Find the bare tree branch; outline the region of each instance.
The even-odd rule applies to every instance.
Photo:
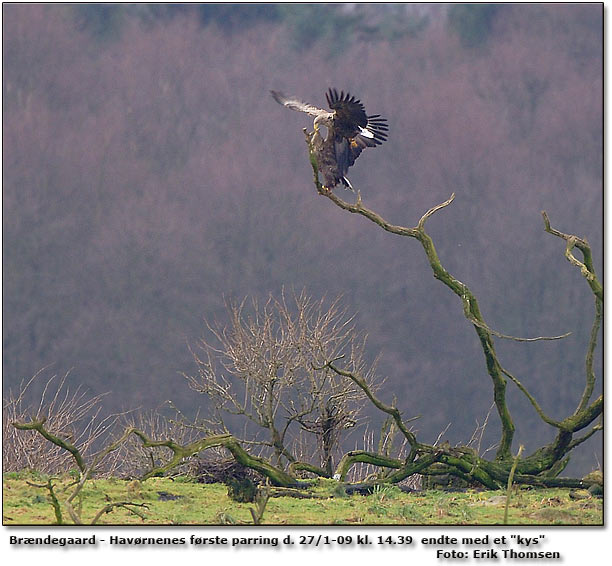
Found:
[[[388,232],[417,239],[422,245],[435,277],[452,290],[462,301],[465,316],[473,325],[479,338],[486,362],[488,373],[492,380],[494,402],[501,420],[502,430],[496,457],[497,461],[512,461],[511,448],[515,427],[506,402],[506,377],[510,378],[528,398],[542,419],[560,430],[557,439],[544,451],[537,451],[532,457],[529,465],[549,467],[559,458],[566,454],[572,433],[587,425],[597,416],[600,409],[599,400],[587,406],[594,387],[593,354],[600,323],[601,310],[598,305],[587,356],[587,381],[583,395],[575,414],[561,421],[556,421],[545,415],[535,399],[520,382],[501,365],[494,346],[493,337],[523,341],[557,340],[566,337],[569,333],[558,336],[541,336],[534,338],[519,338],[495,331],[486,323],[480,311],[477,300],[466,285],[454,277],[442,266],[431,237],[424,231],[427,220],[437,212],[451,204],[455,197],[454,192],[448,200],[429,209],[420,219],[415,228],[397,226],[365,207],[359,193],[355,204],[348,203],[321,185],[318,179],[318,169],[311,135],[304,129],[313,171],[314,182],[318,192],[346,211],[364,216]],[[566,257],[573,264],[578,266],[594,292],[597,301],[603,301],[603,288],[595,275],[590,248],[586,240],[552,229],[547,214],[543,212],[546,231],[566,240]],[[584,263],[578,261],[572,253],[573,247],[578,247],[583,255]],[[377,407],[385,410],[378,401]]]
[[[345,355],[351,367],[364,369],[372,388],[376,388],[376,375],[367,371],[362,355],[365,340],[356,332],[353,316],[349,316],[338,298],[328,303],[325,299],[315,301],[302,292],[288,300],[283,292],[278,299],[271,296],[262,306],[253,300],[249,309],[246,301],[228,305],[229,324],[223,327],[209,327],[215,344],[203,339],[200,344],[206,355],[193,354],[199,370],[197,376],[187,376],[191,387],[207,396],[216,410],[239,416],[254,424],[249,430],[264,430],[267,439],[259,444],[271,447],[277,465],[297,461],[290,447],[300,430],[311,435],[316,444],[310,451],[313,455],[318,452],[323,466],[332,474],[331,458],[343,433],[358,422],[358,415],[367,399],[358,387],[342,379],[326,365],[326,360]]]
[[[541,212],[545,226],[545,231],[566,241],[566,246],[565,255],[568,261],[579,268],[583,277],[585,277],[595,295],[599,300],[603,301],[603,287],[597,277],[594,268],[590,246],[586,240],[577,236],[564,233],[552,228],[549,218],[545,210]],[[578,247],[583,255],[584,263],[579,261],[571,252],[574,247]]]

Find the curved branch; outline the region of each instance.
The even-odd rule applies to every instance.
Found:
[[[329,478],[330,477],[328,473],[320,467],[315,465],[304,462],[295,461],[290,463],[288,469],[291,474],[293,474],[298,471],[306,471],[321,477]]]
[[[494,384],[494,400],[502,425],[502,435],[497,453],[497,460],[510,460],[512,456],[510,450],[515,428],[505,400],[506,377],[512,380],[527,397],[543,421],[559,429],[561,436],[557,448],[568,444],[567,435],[589,424],[598,414],[600,407],[597,402],[586,407],[594,389],[593,355],[600,326],[603,296],[603,288],[595,274],[590,247],[587,241],[574,235],[569,235],[552,228],[546,212],[542,212],[545,224],[546,231],[566,241],[566,256],[569,261],[580,268],[582,274],[587,280],[596,297],[596,314],[586,359],[587,381],[580,403],[574,415],[559,422],[547,416],[531,394],[527,390],[515,377],[502,367],[497,356],[493,342],[493,337],[525,342],[563,339],[572,333],[567,333],[557,336],[540,336],[533,338],[522,338],[501,333],[488,326],[482,316],[476,299],[467,286],[455,278],[442,266],[431,238],[425,231],[425,224],[430,217],[453,202],[455,193],[446,201],[429,209],[420,219],[416,227],[412,228],[393,225],[376,213],[365,207],[359,193],[355,205],[346,202],[318,182],[317,169],[310,135],[305,131],[310,152],[317,190],[341,208],[349,212],[359,214],[380,226],[385,230],[394,234],[417,238],[423,247],[435,276],[461,298],[464,310],[464,315],[473,325],[479,337],[486,361],[488,372]],[[575,246],[583,253],[584,262],[578,261],[571,252]],[[384,411],[383,405],[377,400],[376,406]],[[387,414],[392,414],[385,405]],[[346,374],[354,380],[354,376]],[[335,371],[339,369],[331,366]]]
[[[476,299],[467,286],[449,273],[443,266],[438,256],[432,239],[425,231],[425,223],[435,213],[451,204],[454,199],[454,194],[446,201],[429,209],[421,218],[415,228],[408,228],[394,225],[384,220],[381,216],[365,207],[359,196],[356,204],[352,205],[342,200],[331,191],[321,186],[317,178],[315,182],[319,193],[328,198],[338,206],[350,212],[362,215],[391,233],[416,238],[421,244],[430,263],[434,276],[452,290],[462,301],[466,317],[473,323],[481,344],[485,358],[488,372],[493,382],[494,392],[494,400],[502,425],[502,431],[496,458],[502,460],[511,458],[510,449],[515,429],[514,424],[506,403],[505,392],[506,382],[493,343],[493,335],[483,318]],[[307,140],[311,149],[310,139],[307,134]],[[316,170],[316,164],[312,167]]]
[[[568,261],[579,268],[582,274],[587,280],[593,292],[598,299],[603,301],[603,287],[596,275],[593,263],[591,250],[587,240],[576,236],[564,233],[551,227],[550,221],[546,211],[541,211],[545,226],[545,231],[566,241],[566,246],[565,255]],[[574,247],[580,248],[585,263],[581,262],[571,253]]]
[[[593,359],[596,346],[603,313],[603,302],[597,298],[595,300],[595,314],[585,361],[586,371],[586,379],[585,388],[580,402],[577,408],[576,413],[584,410],[593,392],[596,378],[593,368]]]
[[[437,451],[437,452],[422,455],[415,461],[405,465],[397,471],[392,473],[385,477],[383,481],[387,483],[397,483],[410,476],[418,473],[425,472],[426,469],[440,460],[442,456],[441,452]]]
[[[303,485],[290,475],[261,458],[250,454],[244,450],[232,435],[228,434],[215,435],[197,440],[184,446],[178,444],[171,440],[154,441],[148,438],[141,430],[131,429],[132,433],[140,439],[145,447],[166,447],[173,451],[173,457],[167,464],[153,468],[143,476],[142,480],[161,475],[180,464],[183,460],[211,447],[223,446],[230,451],[235,460],[245,466],[253,469],[270,479],[273,485],[284,487],[294,487]]]
[[[362,215],[378,225],[387,231],[399,235],[417,238],[418,232],[418,228],[409,228],[393,224],[387,221],[382,217],[373,211],[363,206],[360,194],[358,196],[356,204],[350,204],[339,197],[329,189],[322,187],[319,193],[325,196],[334,202],[339,207],[349,212]],[[452,198],[448,202],[442,205],[438,205],[437,209],[441,208],[452,202]]]
[[[455,197],[455,193],[453,192],[447,201],[446,201],[431,208],[423,215],[419,221],[416,229],[419,231],[424,231],[424,227],[425,223],[433,214],[449,205],[454,201]]]
[[[351,467],[356,463],[365,463],[379,467],[398,469],[403,468],[405,463],[399,459],[391,458],[367,451],[360,450],[356,451],[351,451],[345,454],[338,465],[335,476],[341,481],[344,482],[347,474]]]
[[[573,449],[580,444],[589,439],[592,435],[601,430],[603,430],[603,424],[599,423],[593,427],[590,431],[581,437],[573,439],[568,446],[568,451]]]
[[[562,429],[564,428],[561,422],[555,420],[547,416],[534,398],[516,377],[502,367],[503,372],[519,389],[528,399],[542,420],[553,427]]]
[[[326,365],[339,375],[350,378],[357,386],[361,388],[373,404],[380,410],[391,416],[394,420],[398,428],[403,434],[412,447],[420,446],[416,439],[415,435],[407,428],[402,418],[399,410],[394,406],[388,406],[377,398],[363,378],[351,372],[336,367],[332,362],[328,362]],[[413,420],[419,417],[414,417],[408,421]]]
[[[489,489],[495,490],[500,488],[500,484],[490,475],[488,471],[478,465],[480,458],[477,458],[475,462],[468,461],[466,456],[455,456],[450,454],[442,453],[439,458],[439,461],[456,469],[467,477],[477,481]]]
[[[530,338],[518,337],[504,334],[489,327],[489,326],[473,317],[469,311],[469,302],[464,298],[464,314],[466,318],[476,326],[486,331],[495,336],[503,339],[507,339],[520,342],[525,342],[548,341],[559,340],[570,336],[573,332],[569,332],[556,336],[542,336]]]
[[[582,410],[568,417],[561,422],[562,428],[563,430],[567,430],[571,432],[576,432],[590,425],[596,418],[602,414],[603,408],[603,396],[601,395]]]
[[[596,379],[593,367],[593,359],[603,314],[603,287],[597,277],[595,272],[590,245],[587,240],[571,234],[567,234],[553,228],[546,211],[541,211],[545,226],[545,231],[566,241],[565,255],[568,261],[579,268],[582,274],[586,279],[595,297],[595,314],[585,360],[586,378],[585,387],[580,401],[573,415],[564,420],[572,427],[579,426],[583,428],[592,422],[597,416],[597,412],[604,409],[599,399],[589,406],[588,404],[594,389]],[[571,252],[575,246],[582,252],[584,262],[580,262]],[[572,432],[580,428],[571,428]]]
[[[51,433],[44,428],[46,418],[41,418],[43,419],[34,420],[28,423],[23,423],[15,422],[11,424],[19,430],[35,430],[47,440],[71,453],[80,471],[85,473],[86,467],[83,458],[78,448],[68,441],[61,438]]]

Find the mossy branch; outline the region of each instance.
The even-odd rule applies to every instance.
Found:
[[[586,356],[586,382],[584,391],[575,414],[585,410],[593,391],[596,379],[593,368],[593,359],[603,316],[603,287],[596,275],[590,247],[587,240],[574,235],[564,233],[552,227],[547,212],[542,212],[546,232],[565,240],[566,244],[565,254],[568,261],[579,268],[582,274],[586,279],[595,297],[595,313]],[[577,260],[571,252],[575,246],[582,252],[584,263]]]
[[[351,379],[357,386],[361,388],[373,404],[380,410],[386,413],[392,417],[397,427],[402,433],[407,440],[411,447],[415,447],[419,445],[414,434],[407,428],[399,410],[394,406],[389,406],[384,403],[374,394],[364,378],[355,373],[339,368],[330,360],[326,365],[339,375]],[[409,420],[416,420],[416,416]]]
[[[406,464],[402,460],[391,458],[367,451],[359,450],[357,451],[350,451],[343,456],[337,467],[335,476],[342,482],[346,481],[346,476],[351,467],[356,463],[366,463],[374,466],[387,468],[398,469],[402,468]]]
[[[603,423],[598,423],[589,431],[581,437],[576,438],[571,441],[568,446],[568,451],[573,449],[580,444],[581,444],[587,440],[596,433],[603,430]]]
[[[552,227],[546,211],[541,211],[545,226],[545,231],[566,241],[565,255],[568,261],[580,269],[581,273],[586,279],[594,294],[599,300],[603,301],[603,287],[596,274],[594,268],[591,250],[587,240],[574,235],[564,233]],[[577,247],[582,253],[584,262],[580,262],[572,253],[573,247]]]
[[[564,428],[563,423],[555,420],[545,414],[543,410],[539,404],[536,400],[516,377],[505,369],[502,368],[503,373],[509,378],[528,399],[542,420],[548,424],[556,428]]]
[[[393,406],[388,406],[375,396],[361,377],[352,372],[336,367],[333,362],[328,362],[328,366],[340,375],[347,377],[357,384],[366,394],[375,406],[392,417],[398,429],[404,434],[411,446],[410,456],[404,461],[365,451],[353,451],[346,454],[339,463],[336,474],[343,482],[352,464],[359,462],[367,463],[373,465],[397,470],[384,478],[384,482],[396,483],[415,473],[428,473],[428,469],[433,463],[442,462],[450,468],[449,472],[479,483],[490,489],[498,489],[500,484],[487,470],[487,462],[481,459],[472,451],[432,446],[418,442],[414,433],[408,430],[399,410]]]
[[[429,209],[420,219],[415,227],[405,227],[392,224],[378,214],[364,206],[359,193],[354,205],[345,201],[319,183],[311,136],[305,131],[314,172],[317,191],[342,209],[355,214],[360,214],[390,233],[416,238],[422,245],[435,277],[446,285],[461,299],[465,316],[473,325],[479,338],[485,358],[488,373],[493,382],[494,400],[502,426],[501,437],[496,456],[497,461],[512,461],[511,448],[515,427],[506,402],[506,377],[515,383],[526,396],[544,422],[559,429],[560,434],[553,444],[545,448],[553,458],[562,457],[572,445],[571,433],[590,424],[600,413],[600,401],[588,404],[594,388],[593,356],[601,323],[603,295],[603,288],[595,273],[590,246],[586,240],[573,235],[569,235],[552,228],[546,212],[542,212],[546,231],[566,241],[565,255],[570,262],[580,268],[582,274],[587,280],[596,298],[596,313],[586,358],[587,382],[578,407],[573,415],[561,421],[557,421],[547,416],[531,394],[512,374],[502,367],[494,346],[493,337],[525,342],[563,339],[572,333],[555,336],[540,336],[533,338],[521,338],[498,332],[487,325],[480,311],[477,300],[466,285],[451,275],[442,265],[432,240],[425,230],[426,221],[437,212],[451,204],[455,197],[454,192],[448,200]],[[571,252],[577,247],[582,253],[584,262],[580,262]],[[385,410],[379,402],[374,404],[380,409]]]
[[[595,312],[585,360],[585,386],[579,403],[573,414],[561,422],[563,429],[570,432],[575,432],[589,426],[603,411],[603,400],[601,396],[593,402],[589,404],[596,382],[596,378],[593,367],[594,355],[603,316],[603,287],[596,274],[594,266],[592,252],[588,241],[575,235],[562,232],[552,227],[546,211],[542,211],[542,215],[546,232],[566,241],[565,255],[569,262],[580,269],[581,274],[586,280],[594,295],[595,301]],[[558,445],[565,441],[565,450],[568,451],[600,429],[596,425],[589,434],[578,442],[559,438],[555,441]],[[582,263],[571,253],[575,247],[581,251],[583,258]]]
[[[501,366],[496,353],[493,341],[494,334],[484,320],[475,297],[466,285],[451,275],[443,266],[439,258],[432,239],[425,231],[425,225],[428,219],[436,213],[450,205],[455,199],[454,193],[444,202],[432,207],[422,215],[416,226],[412,228],[394,225],[373,211],[364,206],[359,194],[356,204],[351,204],[343,200],[331,191],[316,183],[318,192],[329,199],[341,208],[349,212],[359,214],[378,225],[385,230],[396,235],[412,237],[418,240],[422,246],[432,269],[434,277],[443,283],[459,296],[464,306],[464,313],[467,319],[473,324],[480,341],[486,361],[487,370],[493,382],[494,392],[494,400],[502,425],[501,437],[496,457],[501,460],[510,458],[510,450],[515,428],[514,424],[506,403],[505,391],[506,383]]]
[[[595,300],[595,314],[590,336],[585,362],[586,370],[586,379],[585,388],[576,412],[584,410],[589,401],[594,389],[596,378],[593,367],[594,357],[594,352],[597,345],[598,336],[600,331],[603,313],[603,301],[597,298]]]
[[[468,479],[473,482],[478,482],[489,489],[494,490],[499,489],[500,483],[487,471],[486,466],[487,462],[476,456],[470,457],[465,454],[449,454],[445,452],[440,452],[437,460],[450,467],[449,473],[455,473],[454,470],[457,470],[459,476]]]
[[[306,471],[320,477],[330,478],[329,473],[320,467],[306,462],[295,461],[290,463],[288,470],[291,474],[295,474],[295,472],[302,471]]]
[[[183,446],[171,440],[163,440],[157,441],[149,439],[141,430],[131,429],[132,433],[140,439],[145,447],[167,447],[173,452],[173,456],[169,462],[164,465],[155,467],[145,474],[142,478],[144,480],[153,477],[162,475],[180,464],[186,459],[209,448],[221,446],[229,450],[236,461],[247,467],[255,470],[268,478],[273,485],[284,487],[295,487],[301,485],[295,478],[261,458],[250,454],[244,449],[232,435],[228,434],[215,435],[200,439]]]
[[[23,423],[15,422],[11,424],[18,430],[35,430],[47,440],[71,453],[74,459],[76,464],[81,472],[85,472],[86,466],[84,460],[78,448],[68,441],[52,433],[45,429],[44,425],[47,419],[45,418],[33,420],[28,423]]]

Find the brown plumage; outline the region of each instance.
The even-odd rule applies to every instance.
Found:
[[[288,108],[314,116],[314,134],[312,140],[319,171],[323,176],[325,187],[330,189],[340,184],[352,190],[352,186],[345,174],[365,148],[380,145],[387,139],[388,127],[386,119],[378,115],[367,115],[363,104],[353,96],[342,91],[338,94],[337,90],[330,88],[326,94],[326,98],[331,111],[320,109],[293,97],[289,97],[278,91],[270,91],[277,102]],[[327,136],[323,137],[320,132],[321,125],[327,127]]]

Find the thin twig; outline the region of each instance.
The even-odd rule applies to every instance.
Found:
[[[491,328],[483,322],[476,319],[469,311],[469,301],[466,297],[464,301],[464,314],[469,321],[476,326],[499,338],[511,340],[519,342],[553,341],[562,339],[570,336],[573,332],[569,332],[556,336],[543,336],[528,338],[520,337],[504,334]]]
[[[515,472],[522,453],[524,449],[524,445],[520,445],[518,452],[515,458],[511,469],[508,478],[506,496],[506,502],[504,516],[504,524],[507,525],[508,523],[508,519],[509,505],[511,497],[511,491]]]

